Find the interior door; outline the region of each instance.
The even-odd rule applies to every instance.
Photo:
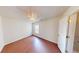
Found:
[[[79,13],[77,14],[76,27],[75,32],[74,45],[73,44],[74,47],[74,52],[79,52]]]
[[[65,17],[59,21],[59,33],[58,42],[58,46],[61,51],[61,52],[65,52],[66,48],[66,38],[67,34],[68,22],[68,17]]]
[[[76,13],[71,15],[69,21],[70,19],[69,25],[69,27],[68,31],[69,29],[68,33],[69,39],[68,37],[67,45],[67,49],[66,47],[67,52],[73,52],[73,48],[74,40],[75,32],[76,26],[77,14]]]

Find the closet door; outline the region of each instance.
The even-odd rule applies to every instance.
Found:
[[[67,51],[68,52],[73,52],[73,46],[74,42],[75,30],[76,26],[77,14],[76,13],[71,15],[69,21],[70,19],[68,31],[68,35],[67,44],[66,43],[67,47],[66,49]]]
[[[59,22],[59,31],[58,42],[58,46],[61,51],[61,52],[65,52],[66,48],[66,38],[67,34],[68,22],[68,17],[66,17],[62,18]]]

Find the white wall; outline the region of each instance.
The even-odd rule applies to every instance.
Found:
[[[2,25],[4,40],[4,44],[8,44],[15,41],[28,36],[32,34],[32,27],[31,29],[32,25],[32,24],[28,22],[26,22],[30,20],[26,19],[26,15],[25,17],[24,15],[20,10],[15,7],[0,7],[0,15],[2,18]]]
[[[58,37],[57,39],[58,31],[58,18],[54,18],[54,19],[45,20],[34,23],[33,24],[33,34],[48,40],[52,42],[57,43],[57,41]],[[36,34],[34,31],[34,26],[35,24],[39,24],[39,34]]]
[[[4,45],[3,34],[2,24],[2,20],[0,16],[0,53]]]
[[[6,44],[8,44],[15,41],[26,37],[31,35],[32,33],[32,27],[31,29],[32,25],[32,24],[23,19],[15,19],[7,17],[2,17],[2,22],[3,28],[4,42]]]

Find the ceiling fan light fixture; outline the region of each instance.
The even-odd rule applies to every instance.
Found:
[[[32,7],[30,7],[27,12],[27,15],[28,19],[33,20],[35,20],[37,17],[37,15],[35,11]]]
[[[35,20],[37,17],[35,13],[30,13],[32,14],[27,17],[31,20]]]

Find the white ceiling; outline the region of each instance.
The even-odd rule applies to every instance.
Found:
[[[67,6],[63,7],[65,6],[33,6],[32,9],[36,11],[38,18],[45,19],[43,18],[47,19],[45,18],[51,18],[52,17],[53,18],[58,16],[62,16],[60,15],[63,14],[65,10],[67,10],[68,7]],[[29,7],[24,7],[26,6],[22,7],[16,7],[19,9],[25,13],[26,13]]]
[[[38,19],[43,20],[41,19],[52,18],[57,17],[62,15],[64,12],[65,11],[70,7],[64,6],[32,6],[32,9],[37,13]],[[29,7],[27,6],[19,6],[15,7],[11,6],[9,7],[5,6],[7,7],[0,7],[0,15],[8,17],[10,17],[22,19],[27,19],[26,13]]]
[[[3,6],[5,7],[1,6],[0,7],[0,16],[8,17],[11,18],[15,18],[24,19],[26,17],[20,12],[22,11],[19,11],[16,7],[8,6],[10,7]]]

